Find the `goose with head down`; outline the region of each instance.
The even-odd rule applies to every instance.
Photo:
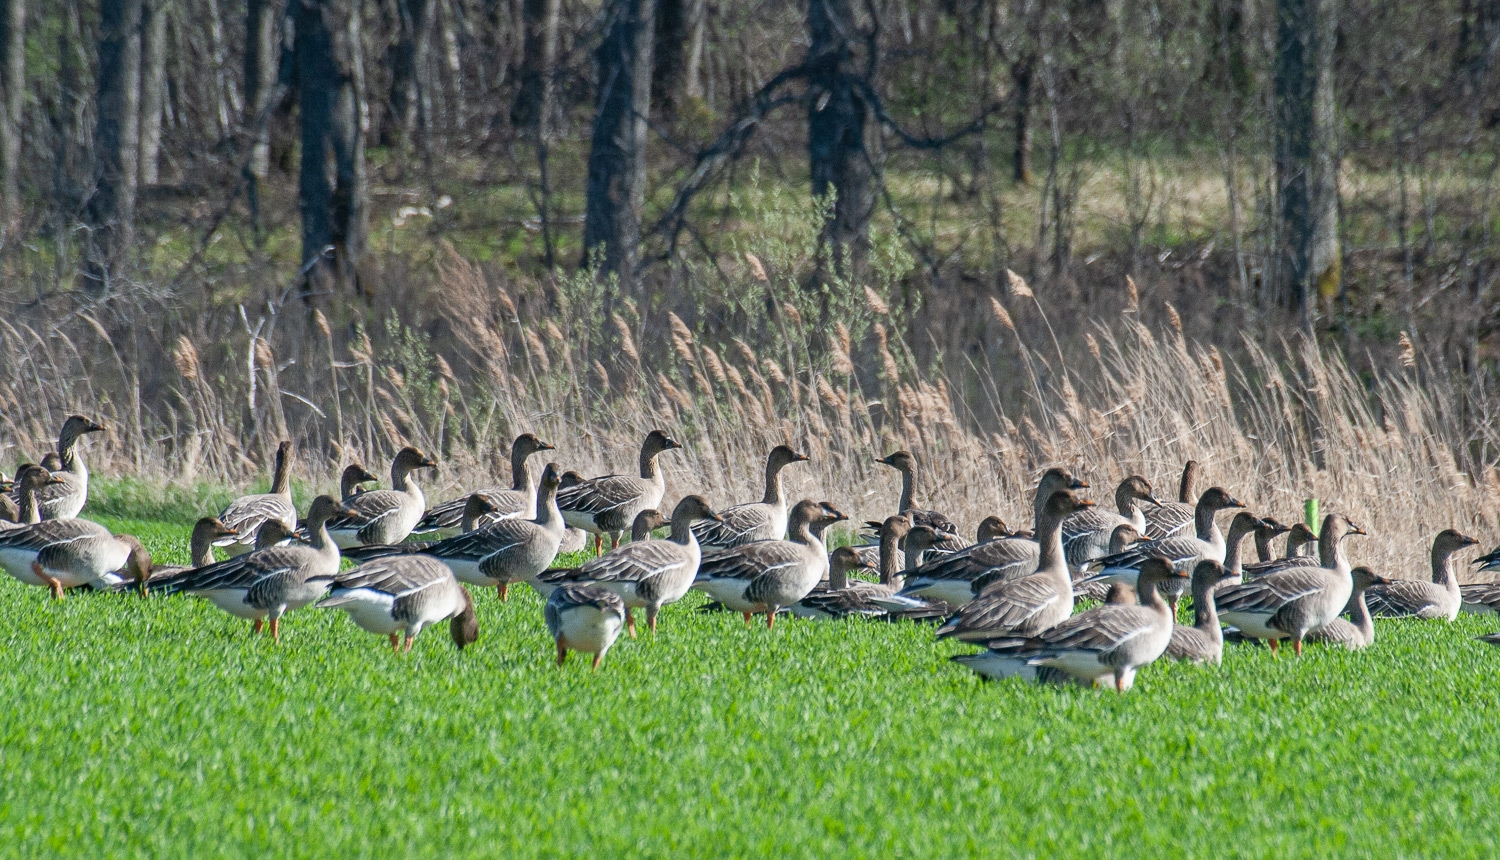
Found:
[[[1027,576],[993,583],[960,608],[936,631],[939,638],[951,637],[970,642],[981,642],[1004,636],[1025,638],[1034,636],[1066,619],[1073,611],[1073,584],[1062,546],[1061,533],[1062,522],[1067,516],[1092,504],[1067,489],[1053,493],[1044,506],[1037,533],[1041,548],[1034,572]]]
[[[413,475],[419,469],[436,467],[437,463],[415,447],[407,446],[399,451],[393,460],[391,468],[392,489],[359,493],[340,506],[345,511],[327,522],[327,530],[339,548],[396,544],[406,539],[425,510],[425,498]]]
[[[419,554],[388,557],[363,564],[333,577],[328,596],[316,603],[318,608],[336,608],[345,611],[358,627],[376,635],[387,636],[393,651],[410,651],[412,644],[425,627],[445,621],[450,622],[450,636],[460,651],[478,639],[478,623],[472,598],[445,565],[433,558]],[[404,647],[398,647],[398,639],[404,634]]]
[[[977,591],[974,584],[981,581],[986,584],[1027,576],[1036,571],[1041,548],[1036,540],[1016,537],[1005,537],[986,541],[925,563],[906,573],[902,596],[960,607],[970,601]],[[1051,468],[1040,479],[1034,502],[1034,514],[1037,524],[1035,534],[1041,535],[1040,523],[1048,500],[1057,492],[1085,488],[1088,484],[1075,478],[1064,468]]]
[[[1366,592],[1371,586],[1388,584],[1393,581],[1376,574],[1369,567],[1361,566],[1353,569],[1351,575],[1353,590],[1348,609],[1350,616],[1349,620],[1338,617],[1311,631],[1304,638],[1304,642],[1339,646],[1351,651],[1360,650],[1373,644],[1375,636],[1374,626],[1365,597]]]
[[[502,519],[534,519],[537,515],[537,498],[538,476],[529,466],[529,457],[540,451],[554,450],[554,446],[543,441],[532,433],[523,433],[514,439],[510,448],[510,462],[512,474],[512,484],[509,488],[492,487],[437,505],[426,511],[413,529],[414,534],[438,533],[443,536],[450,536],[468,530],[461,528],[464,511],[469,499],[476,495],[482,496],[490,502],[491,510],[481,518],[480,526]]]
[[[609,475],[586,480],[562,490],[558,496],[558,506],[568,526],[587,532],[595,536],[595,553],[599,555],[604,535],[610,536],[612,550],[641,511],[659,506],[665,491],[665,478],[657,459],[662,452],[682,448],[681,444],[660,430],[653,430],[643,442],[639,456],[639,475]]]
[[[72,415],[65,422],[58,436],[56,466],[50,466],[51,460],[44,458],[42,467],[51,473],[56,481],[38,490],[36,495],[41,520],[76,518],[86,503],[88,495],[89,472],[78,450],[78,443],[84,435],[106,431],[104,425],[79,415]],[[17,488],[14,499],[19,507],[23,501]]]
[[[291,441],[282,441],[277,449],[272,484],[268,493],[243,495],[220,511],[218,518],[233,531],[219,539],[219,545],[233,556],[251,551],[256,533],[262,523],[272,519],[280,521],[295,531],[297,523],[297,512],[292,500],[289,481],[293,457],[293,447]]]
[[[625,621],[631,636],[636,635],[632,609],[645,609],[648,628],[656,633],[658,614],[664,606],[678,601],[690,590],[698,574],[702,553],[692,528],[694,522],[719,520],[718,516],[701,496],[689,495],[680,500],[673,510],[670,536],[663,540],[645,539],[624,544],[606,554],[562,574],[561,581],[599,586],[617,593],[625,603]]]
[[[1463,602],[1452,556],[1457,552],[1477,544],[1476,539],[1452,529],[1445,529],[1436,536],[1431,547],[1431,581],[1400,579],[1387,583],[1371,585],[1365,595],[1369,610],[1373,615],[1383,617],[1410,617],[1455,621]]]
[[[693,587],[704,591],[731,610],[742,613],[747,626],[754,614],[765,613],[768,627],[772,629],[777,611],[801,601],[823,579],[830,567],[823,538],[814,530],[848,518],[825,503],[803,500],[794,507],[789,517],[788,540],[759,541],[705,554],[702,558]]]
[[[1268,640],[1274,653],[1280,639],[1291,639],[1296,654],[1301,655],[1303,640],[1308,633],[1336,618],[1347,604],[1352,593],[1351,567],[1342,544],[1346,536],[1366,533],[1342,514],[1329,514],[1324,521],[1319,540],[1321,564],[1286,568],[1222,590],[1217,594],[1217,606],[1221,618],[1246,637]]]
[[[269,619],[271,636],[279,641],[279,620],[285,614],[313,603],[325,596],[340,568],[339,549],[330,536],[326,524],[331,518],[349,515],[343,503],[323,494],[314,500],[304,521],[311,540],[309,545],[272,546],[157,581],[152,589],[163,594],[183,592],[204,598],[231,615],[253,621],[252,633],[259,633]]]
[[[699,520],[693,527],[694,534],[702,547],[706,549],[726,548],[759,540],[779,540],[786,535],[788,516],[788,504],[784,494],[780,474],[785,467],[794,463],[808,461],[808,457],[786,445],[777,445],[768,455],[765,468],[765,491],[761,502],[733,506],[719,512],[719,520]]]
[[[567,583],[553,590],[548,597],[544,609],[544,621],[555,642],[558,668],[564,666],[569,650],[593,654],[592,669],[597,670],[600,663],[617,638],[624,623],[626,609],[624,600],[615,592],[603,587],[577,583]]]
[[[988,642],[988,650],[977,654],[956,656],[952,659],[988,677],[1019,677],[1040,678],[1041,669],[1051,669],[1088,686],[1110,677],[1120,693],[1130,689],[1138,669],[1157,660],[1170,644],[1174,616],[1157,589],[1161,582],[1188,578],[1164,559],[1152,558],[1145,563],[1139,577],[1140,603],[1136,605],[1107,604],[1066,619],[1031,637],[999,637]]]
[[[235,531],[215,517],[202,517],[195,524],[190,537],[190,565],[160,565],[155,563],[149,551],[134,538],[129,536],[116,536],[132,547],[125,566],[118,575],[106,579],[102,584],[109,590],[135,590],[144,595],[148,593],[150,580],[154,577],[174,576],[195,568],[210,565],[216,562],[213,550],[217,540],[235,536]]]

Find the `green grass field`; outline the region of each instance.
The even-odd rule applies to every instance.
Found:
[[[8,856],[814,856],[1154,857],[1496,856],[1500,731],[1494,726],[1500,651],[1472,640],[1495,623],[1465,616],[1456,625],[1380,622],[1376,647],[1360,655],[1316,649],[1300,660],[1232,647],[1221,669],[1159,665],[1144,670],[1131,694],[982,682],[945,658],[964,647],[934,642],[930,626],[792,621],[746,630],[737,616],[697,614],[700,594],[666,611],[656,639],[621,640],[597,674],[577,655],[559,672],[535,594],[522,586],[502,605],[490,590],[478,596],[482,638],[460,655],[439,626],[402,657],[334,611],[304,610],[285,619],[281,645],[250,637],[247,626],[194,599],[73,595],[61,603],[6,579],[0,589],[7,669],[0,681],[0,854]],[[186,527],[104,518],[110,527],[139,534],[166,561],[186,560]]]

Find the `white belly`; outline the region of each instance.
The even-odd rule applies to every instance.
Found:
[[[1114,667],[1106,665],[1099,661],[1099,653],[1090,651],[1076,651],[1064,653],[1052,658],[1037,661],[1037,665],[1044,665],[1061,670],[1076,678],[1092,683],[1096,679],[1104,675],[1114,673]]]
[[[1274,613],[1258,612],[1243,612],[1233,611],[1220,613],[1221,621],[1237,628],[1245,635],[1260,639],[1280,639],[1288,637],[1285,632],[1269,627],[1267,623]]]
[[[338,598],[345,601],[332,608],[344,610],[356,625],[367,632],[385,636],[405,631],[405,625],[397,622],[391,616],[391,609],[394,599],[391,595],[366,588],[340,594]]]
[[[463,559],[457,560],[440,559],[451,571],[459,581],[478,586],[492,586],[496,584],[495,580],[485,576],[480,572],[478,560]]]
[[[595,524],[592,516],[582,512],[562,511],[563,519],[568,526],[591,534],[601,534],[605,533]]]
[[[623,618],[611,612],[606,612],[592,606],[577,606],[562,612],[556,637],[566,647],[572,650],[588,653],[601,653],[608,650],[616,639],[623,624]]]
[[[45,584],[33,573],[31,566],[37,555],[36,550],[27,550],[12,548],[0,548],[0,565],[9,575],[26,584],[36,586],[41,586]]]
[[[195,592],[195,595],[209,601],[223,611],[240,618],[250,620],[264,619],[268,613],[264,610],[257,609],[245,603],[245,598],[248,592],[244,589],[227,589],[209,591]]]
[[[1028,681],[1035,681],[1037,673],[1036,667],[1029,665],[1023,658],[986,651],[976,654],[968,654],[956,656],[954,661],[971,669],[980,675],[997,680],[1007,678],[1018,677]]]
[[[711,579],[697,583],[693,587],[705,592],[731,610],[739,612],[752,612],[762,609],[761,604],[753,604],[746,601],[744,595],[750,584],[749,580],[727,579]]]

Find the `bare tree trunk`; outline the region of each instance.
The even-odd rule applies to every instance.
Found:
[[[653,107],[660,116],[669,118],[675,115],[679,95],[682,91],[685,61],[684,50],[687,37],[687,0],[656,0],[651,98]]]
[[[522,10],[524,32],[522,60],[518,74],[519,84],[510,111],[510,119],[514,129],[533,132],[539,135],[543,134],[552,97],[551,79],[556,58],[560,17],[560,0],[524,0]]]
[[[1338,229],[1338,161],[1333,84],[1333,58],[1337,23],[1336,0],[1277,0],[1277,62],[1275,72],[1277,185],[1280,197],[1279,282],[1283,304],[1300,314],[1305,326],[1311,327],[1317,296],[1334,297],[1340,288],[1341,262]]]
[[[358,0],[295,0],[295,53],[299,86],[302,158],[298,183],[302,224],[302,259],[305,264],[322,258],[325,247],[333,246],[335,256],[314,268],[325,276],[334,275],[346,283],[352,282],[356,262],[364,249],[367,212],[365,199],[362,120],[363,76],[358,54]]]
[[[654,9],[653,0],[609,0],[603,40],[596,54],[598,71],[597,98],[589,157],[584,238],[585,264],[590,263],[590,255],[602,247],[601,274],[616,274],[626,288],[633,283],[640,239],[639,209],[644,197],[644,155],[650,103]]]
[[[25,31],[26,9],[25,0],[0,0],[0,227],[8,238],[19,226],[21,211],[19,188],[22,107],[25,93]]]
[[[389,100],[391,111],[390,121],[383,125],[383,145],[398,146],[413,139],[421,117],[421,103],[425,96],[432,14],[430,0],[396,0],[398,37],[392,53],[391,78]]]
[[[687,56],[687,65],[685,75],[685,95],[690,99],[702,99],[705,93],[701,78],[705,43],[706,19],[707,15],[706,0],[692,0],[692,9],[688,29],[691,35]]]
[[[1031,154],[1033,143],[1033,130],[1030,120],[1033,98],[1033,87],[1035,56],[1027,55],[1010,66],[1015,98],[1013,167],[1012,175],[1015,182],[1028,185],[1032,182]]]
[[[868,253],[868,227],[874,204],[869,153],[865,149],[864,126],[869,107],[856,87],[858,73],[853,69],[851,38],[857,34],[851,0],[809,0],[807,23],[810,42],[807,56],[809,112],[809,155],[813,197],[825,197],[832,189],[836,196],[833,215],[823,240],[831,246],[835,271],[841,274],[862,270]]]
[[[246,124],[251,131],[250,152],[243,175],[255,242],[258,247],[264,243],[264,230],[261,208],[260,183],[268,175],[270,158],[268,117],[263,117],[271,108],[269,102],[273,93],[279,65],[278,50],[281,44],[277,38],[277,0],[248,0],[246,10],[246,40],[244,56],[243,84]]]
[[[140,84],[140,48],[141,0],[102,0],[100,7],[99,56],[94,153],[93,186],[84,214],[92,235],[84,277],[85,287],[95,292],[104,292],[131,243],[138,176]]]
[[[140,185],[153,185],[159,182],[158,163],[162,133],[162,120],[165,92],[166,44],[166,30],[172,0],[148,0],[143,4],[141,35],[142,40],[140,115]]]

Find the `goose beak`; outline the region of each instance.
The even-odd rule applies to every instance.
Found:
[[[796,453],[794,456],[794,462],[803,462],[808,461],[811,459],[808,455],[800,453]]]
[[[1465,535],[1463,538],[1463,546],[1471,546],[1476,545],[1480,542],[1474,537]]]
[[[1153,504],[1156,507],[1161,508],[1163,503],[1159,500],[1153,495],[1146,495],[1146,500]]]
[[[1069,485],[1069,489],[1086,489],[1091,486],[1084,480],[1075,478]]]
[[[720,514],[709,512],[705,518],[711,521],[720,523],[725,522],[723,518]]]
[[[85,432],[103,432],[107,431],[107,427],[102,424],[90,421],[85,428]]]
[[[549,443],[541,442],[539,445],[538,450],[556,450],[555,446]]]
[[[1368,533],[1363,529],[1351,522],[1349,525],[1349,534],[1358,535],[1367,535]]]
[[[1229,495],[1226,499],[1229,508],[1244,508],[1247,506],[1233,497]]]
[[[419,463],[419,467],[426,468],[437,468],[437,462],[430,457],[426,457]]]
[[[1083,499],[1079,501],[1079,505],[1084,508],[1095,506],[1096,503],[1091,500]]]
[[[676,440],[669,437],[665,442],[665,450],[679,449],[683,447],[681,443]]]

